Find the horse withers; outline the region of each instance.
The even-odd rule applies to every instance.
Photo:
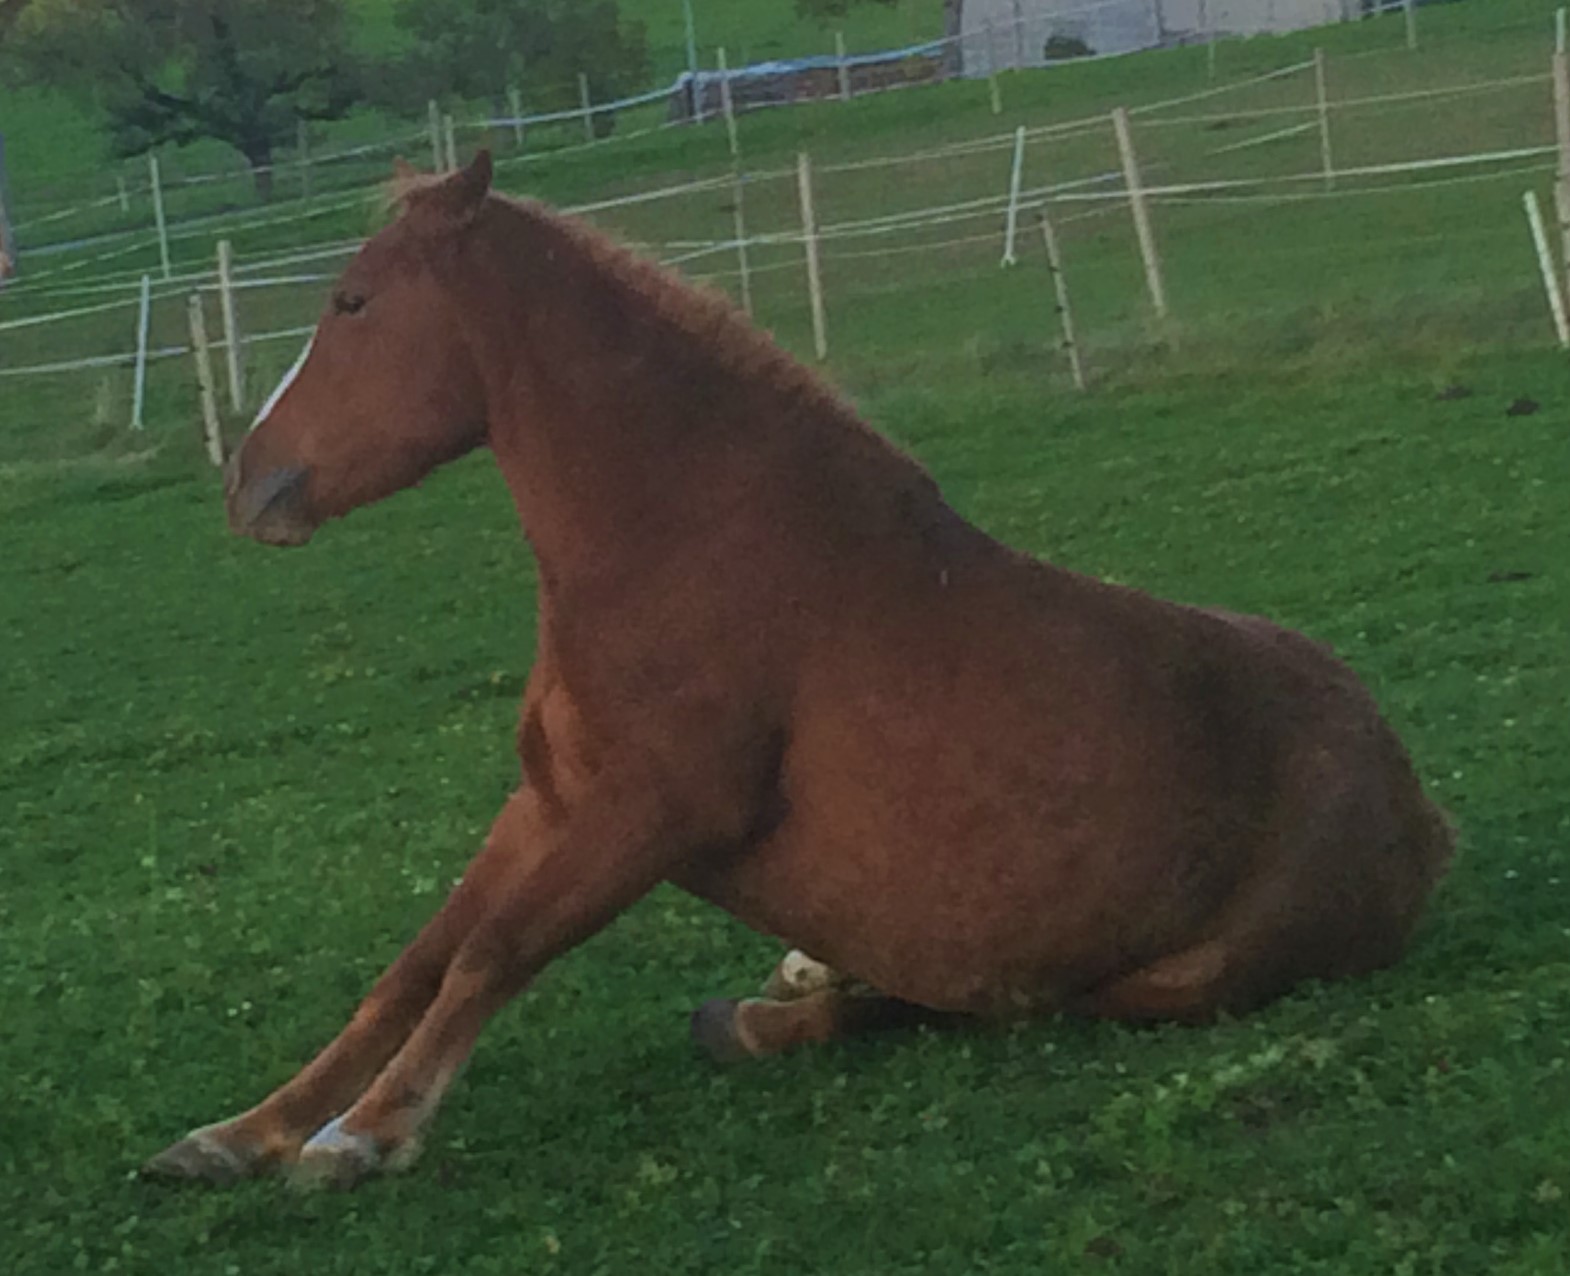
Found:
[[[409,486],[443,462],[487,444],[505,475],[539,566],[538,648],[517,732],[523,778],[452,896],[376,984],[341,1034],[293,1079],[238,1118],[197,1130],[149,1163],[152,1172],[220,1181],[284,1167],[306,1181],[346,1183],[404,1160],[487,1020],[544,966],[668,880],[797,947],[758,998],[709,1002],[693,1019],[697,1038],[721,1058],[766,1054],[927,1011],[972,1015],[1072,1012],[1118,1019],[1199,1021],[1252,1009],[1304,979],[1358,975],[1396,961],[1453,848],[1448,821],[1424,795],[1403,748],[1351,671],[1313,642],[1259,619],[1177,605],[1022,557],[957,516],[925,471],[864,425],[842,399],[730,308],[543,206],[492,195],[487,155],[449,179],[403,181],[400,216],[366,244],[337,284],[307,351],[264,410],[228,474],[227,513],[234,531],[272,544],[303,545],[323,523]]]

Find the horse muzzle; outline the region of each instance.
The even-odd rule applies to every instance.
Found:
[[[271,469],[253,479],[242,477],[238,455],[226,477],[226,509],[230,530],[268,545],[292,547],[307,544],[318,525],[310,515],[307,500],[309,469],[296,466],[284,466]]]

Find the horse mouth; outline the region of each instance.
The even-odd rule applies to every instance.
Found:
[[[309,471],[303,467],[287,466],[272,470],[252,481],[237,481],[238,475],[232,473],[226,496],[226,509],[230,531],[270,546],[285,547],[304,546],[316,531],[316,522],[309,517],[306,499]]]

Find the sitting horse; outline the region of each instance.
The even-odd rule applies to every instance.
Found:
[[[1302,980],[1359,975],[1396,961],[1453,849],[1449,822],[1424,795],[1403,747],[1351,671],[1314,642],[1257,618],[1176,605],[1016,554],[955,514],[925,470],[862,423],[843,399],[715,296],[698,290],[546,207],[494,195],[484,154],[445,180],[406,178],[396,219],[369,240],[338,282],[306,352],[263,410],[227,475],[227,516],[234,531],[272,545],[303,545],[323,523],[414,484],[438,465],[486,445],[503,471],[539,566],[538,647],[516,735],[523,777],[460,883],[322,1053],[252,1110],[194,1132],[148,1163],[152,1173],[222,1181],[281,1167],[309,1182],[347,1183],[410,1159],[422,1129],[489,1018],[547,965],[667,881],[796,946],[761,997],[710,1002],[693,1019],[698,1040],[721,1058],[765,1055],[923,1012],[980,1016],[1074,1013],[1120,1020],[1202,1021],[1250,1010]]]

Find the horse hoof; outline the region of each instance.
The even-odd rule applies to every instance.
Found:
[[[305,1144],[296,1163],[289,1170],[289,1185],[298,1190],[311,1191],[329,1188],[349,1189],[384,1169],[384,1159],[373,1136],[351,1132],[343,1129],[343,1118],[339,1117],[328,1123]]]
[[[756,1057],[754,1050],[749,1046],[740,1030],[739,1011],[742,1003],[734,999],[715,998],[706,1002],[692,1013],[690,1024],[692,1039],[714,1062],[725,1064],[739,1062]]]
[[[818,961],[800,950],[790,950],[777,965],[763,987],[762,995],[765,999],[779,1001],[797,1000],[819,991],[837,986],[845,982],[844,977],[824,963]]]
[[[143,1177],[177,1181],[200,1181],[218,1185],[229,1185],[257,1174],[260,1159],[254,1154],[234,1147],[222,1139],[215,1125],[195,1130],[146,1162],[139,1171]]]

